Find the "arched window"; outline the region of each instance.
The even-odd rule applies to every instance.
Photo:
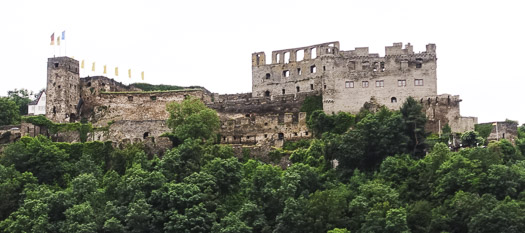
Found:
[[[392,97],[391,99],[391,103],[397,103],[397,98],[396,97]]]

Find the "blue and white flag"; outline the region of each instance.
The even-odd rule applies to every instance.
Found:
[[[64,32],[63,30],[61,39],[64,40],[65,40],[65,30]]]

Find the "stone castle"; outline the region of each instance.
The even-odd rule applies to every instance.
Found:
[[[110,127],[106,132],[92,132],[88,140],[108,140],[121,143],[140,142],[164,144],[167,139],[159,136],[169,131],[165,122],[169,116],[165,109],[166,103],[174,101],[179,102],[189,96],[199,98],[209,107],[217,111],[221,120],[221,143],[239,145],[262,145],[281,146],[284,141],[312,137],[306,126],[306,114],[300,111],[301,105],[308,96],[322,96],[323,110],[329,114],[341,111],[357,113],[365,103],[372,102],[397,110],[410,95],[421,102],[428,118],[427,130],[438,133],[445,124],[449,124],[454,132],[462,132],[474,129],[477,117],[461,117],[459,105],[461,101],[457,95],[437,94],[437,67],[436,48],[435,44],[428,44],[424,52],[415,53],[411,44],[396,43],[386,47],[384,57],[369,52],[367,47],[346,51],[340,50],[338,41],[303,47],[273,51],[269,59],[264,52],[252,53],[252,93],[218,95],[203,88],[188,89],[172,91],[145,91],[132,85],[125,85],[112,79],[100,76],[80,78],[79,73],[79,62],[69,57],[49,58],[47,68],[46,117],[56,123],[77,122],[84,118],[96,127]],[[37,126],[26,124],[21,127],[22,134],[36,135],[42,132]],[[78,137],[68,135],[59,140],[65,141],[78,141]]]

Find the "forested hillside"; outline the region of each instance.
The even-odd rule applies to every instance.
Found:
[[[168,134],[176,146],[161,157],[147,154],[140,144],[115,149],[110,142],[56,143],[45,137],[26,137],[8,146],[0,157],[0,232],[219,232],[224,233],[273,232],[296,233],[311,232],[525,232],[525,124],[519,128],[519,138],[514,145],[506,140],[487,144],[476,132],[467,132],[464,137],[474,142],[452,153],[447,145],[450,133],[445,130],[441,137],[431,136],[424,131],[425,118],[418,103],[410,98],[398,112],[383,108],[374,113],[364,110],[356,116],[344,113],[329,116],[318,110],[309,114],[308,126],[316,138],[308,141],[287,142],[284,148],[275,150],[268,155],[274,162],[287,155],[292,164],[285,169],[245,157],[235,157],[231,146],[215,144],[219,123],[216,113],[194,99],[189,99],[180,104],[174,103],[167,107],[171,114],[168,124],[174,131]]]

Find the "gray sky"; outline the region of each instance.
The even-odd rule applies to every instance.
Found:
[[[424,51],[427,43],[437,44],[438,70],[438,93],[458,94],[462,97],[461,112],[463,116],[477,116],[481,122],[510,119],[525,123],[525,109],[521,101],[525,99],[525,76],[521,68],[525,60],[524,1],[395,1],[391,0],[361,1],[348,0],[344,1],[287,1],[281,0],[245,1],[115,1],[101,0],[79,1],[71,0],[57,1],[0,1],[0,60],[2,75],[0,95],[5,96],[8,90],[23,88],[37,91],[45,87],[47,58],[66,54],[86,62],[86,69],[81,70],[81,76],[102,75],[104,63],[108,66],[108,77],[114,78],[114,67],[118,65],[120,76],[115,78],[123,83],[140,82],[140,72],[145,71],[145,82],[186,86],[199,85],[218,93],[251,92],[251,53],[297,47],[331,41],[340,41],[342,50],[349,50],[355,47],[370,47],[370,52],[384,55],[384,47],[395,42],[412,43],[415,51]],[[66,38],[61,47],[49,45],[52,32],[57,37],[65,29]],[[132,80],[127,77],[128,68],[132,68]],[[96,62],[96,72],[91,71],[92,61]]]

